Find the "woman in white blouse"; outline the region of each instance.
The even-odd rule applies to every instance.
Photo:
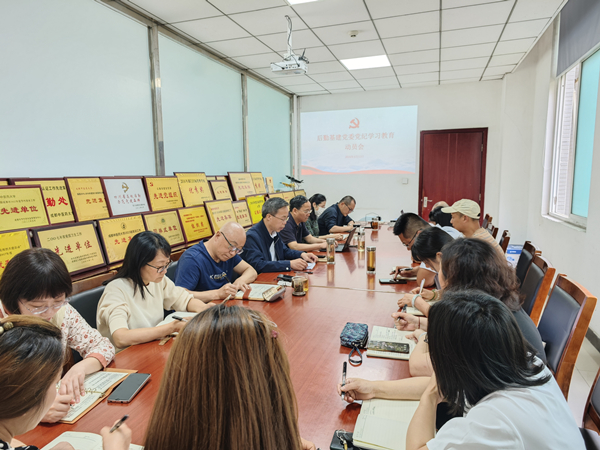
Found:
[[[67,297],[72,293],[72,282],[66,266],[60,257],[49,249],[35,248],[19,253],[8,263],[0,281],[0,317],[5,317],[11,314],[18,314],[35,316],[49,321],[61,329],[63,338],[63,348],[69,347],[81,354],[83,360],[72,366],[62,378],[59,391],[51,407],[43,418],[43,422],[55,422],[61,419],[68,413],[71,403],[78,403],[84,392],[84,376],[101,370],[114,359],[115,349],[108,339],[102,337],[99,332],[91,327],[74,308],[69,305]]]
[[[115,276],[107,285],[98,305],[97,316],[97,326],[102,335],[109,338],[118,349],[162,338],[180,330],[186,322],[176,321],[160,326],[155,326],[164,319],[164,310],[199,312],[213,306],[194,298],[190,292],[183,288],[177,286],[165,275],[170,263],[171,247],[164,237],[156,233],[148,231],[137,234],[129,243],[122,267]]]
[[[512,313],[503,303],[480,291],[467,290],[444,293],[444,299],[431,307],[429,314],[428,342],[434,373],[408,428],[406,450],[477,449],[543,450],[558,449],[585,450],[585,444],[568,405],[552,374],[535,355],[535,350],[524,338]],[[435,433],[436,407],[442,399],[450,405],[451,413],[464,412],[464,416],[451,419]]]

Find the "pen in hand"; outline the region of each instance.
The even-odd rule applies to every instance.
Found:
[[[111,433],[118,429],[128,418],[130,416],[126,415],[125,415],[110,429],[109,433]]]
[[[183,318],[179,316],[175,315],[173,315],[172,318],[179,321],[186,322],[188,321]]]
[[[345,386],[346,382],[347,366],[347,362],[344,362],[343,364],[342,383],[342,387]],[[345,401],[345,394],[343,391],[341,395],[343,401],[344,399]]]

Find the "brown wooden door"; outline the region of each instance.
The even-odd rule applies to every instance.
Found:
[[[487,135],[487,128],[480,129],[469,129],[421,131],[420,152],[419,206],[419,213],[426,221],[434,204],[441,200],[445,201],[450,205],[456,201],[465,198],[473,200],[479,203],[483,218],[484,204],[485,170]]]

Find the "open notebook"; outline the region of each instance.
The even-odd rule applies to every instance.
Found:
[[[85,395],[80,397],[80,402],[71,406],[69,412],[61,421],[65,423],[74,423],[111,393],[114,388],[119,384],[131,373],[137,372],[132,370],[128,370],[106,369],[107,370],[86,375],[84,383]]]
[[[405,336],[413,332],[403,331],[392,328],[377,326],[373,326],[366,353],[369,357],[377,357],[404,360],[408,360],[416,345],[412,340],[406,338]],[[409,348],[408,353],[400,353],[393,350],[395,344],[407,344]],[[379,350],[373,349],[373,347],[381,348],[385,348],[388,350]],[[380,345],[385,344],[389,343],[389,345]],[[373,343],[379,343],[376,345]]]
[[[72,445],[75,450],[102,450],[102,437],[98,434],[82,432],[65,432],[59,436],[46,446],[41,449],[44,450],[49,450],[61,442],[66,442]],[[132,450],[143,450],[144,447],[139,445],[131,444],[129,448]]]
[[[408,426],[419,404],[419,401],[409,401],[372,399],[363,401],[362,407],[356,423],[353,435],[353,444],[361,448],[373,450],[405,450],[406,438]]]

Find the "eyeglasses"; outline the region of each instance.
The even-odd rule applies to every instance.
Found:
[[[223,232],[221,232],[221,233],[225,239],[229,246],[229,251],[235,254],[241,254],[243,251],[243,249],[238,248],[232,245]]]
[[[301,213],[306,214],[310,214],[312,211],[312,209],[303,209],[305,210],[300,210]]]
[[[352,213],[353,212],[355,208],[350,208],[350,206],[349,206],[344,203],[344,206],[348,209],[349,213]]]
[[[35,315],[43,314],[44,313],[50,309],[57,310],[58,310],[68,303],[69,301],[70,300],[66,299],[58,304],[57,304],[50,306],[43,306],[39,307],[29,308],[26,303],[22,302],[20,302],[29,312]]]
[[[420,230],[417,230],[410,241],[409,242],[408,244],[404,243],[402,243],[407,249],[410,246],[417,235],[419,231]]]
[[[289,219],[289,215],[284,218],[276,217],[278,216],[273,215],[273,217],[274,217],[284,222],[284,223],[288,221]]]
[[[169,260],[169,262],[165,265],[160,267],[156,267],[150,264],[145,264],[157,270],[157,274],[158,272],[159,274],[165,272],[168,268],[173,262],[174,261]]]

